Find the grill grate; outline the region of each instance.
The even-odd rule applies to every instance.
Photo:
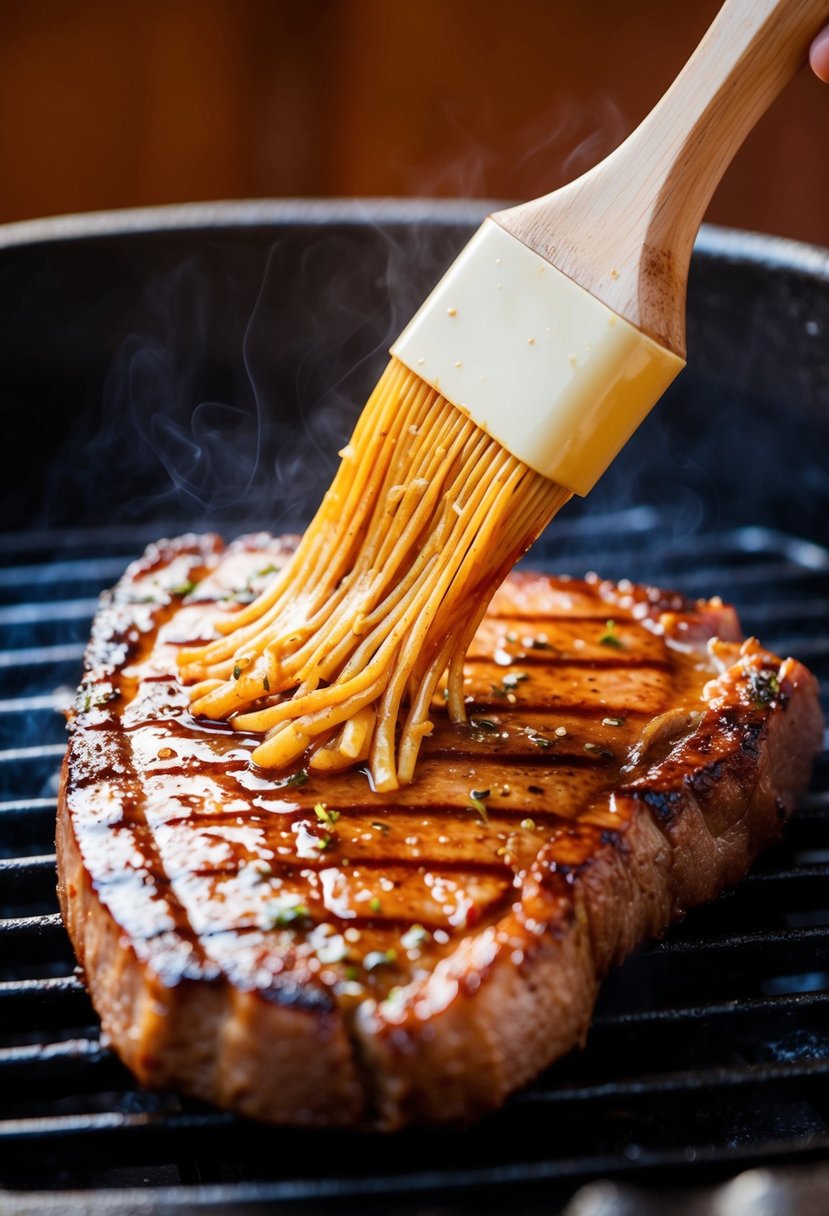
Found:
[[[6,648],[0,656],[0,1186],[25,1192],[25,1211],[57,1210],[44,1189],[81,1191],[59,1210],[120,1211],[146,1201],[136,1188],[150,1182],[164,1211],[310,1210],[340,1212],[382,1210],[393,1194],[396,1211],[441,1214],[482,1210],[548,1212],[584,1178],[637,1171],[645,1179],[681,1169],[695,1182],[751,1162],[818,1157],[829,1151],[829,902],[824,893],[829,867],[829,756],[823,752],[812,788],[782,844],[766,856],[740,889],[692,915],[658,945],[642,952],[606,982],[586,1051],[562,1062],[472,1130],[408,1132],[390,1139],[340,1133],[273,1131],[174,1097],[142,1092],[103,1044],[84,988],[73,974],[73,954],[55,909],[53,838],[57,770],[64,746],[61,707],[75,682],[97,592],[115,579],[147,537],[124,530],[1,539],[6,568],[0,572],[0,624]],[[737,603],[746,632],[757,632],[769,649],[796,654],[829,686],[829,551],[783,534],[755,528],[669,539],[667,523],[648,508],[609,517],[585,518],[555,529],[556,550],[541,555],[558,568],[648,579],[695,595],[723,593]]]

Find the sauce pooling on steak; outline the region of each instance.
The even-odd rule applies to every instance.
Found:
[[[166,984],[224,975],[236,986],[304,1004],[347,1007],[369,996],[393,1001],[401,986],[429,973],[467,931],[497,922],[511,908],[534,869],[571,874],[620,828],[614,795],[656,754],[663,758],[673,737],[690,729],[704,705],[703,687],[724,665],[705,645],[712,633],[736,643],[739,629],[729,609],[712,621],[685,600],[633,587],[515,573],[496,596],[466,661],[469,727],[454,727],[438,705],[414,785],[389,793],[374,793],[364,770],[326,775],[307,768],[276,778],[252,768],[249,755],[261,738],[193,718],[176,675],[176,648],[206,636],[218,602],[232,606],[249,598],[290,553],[290,543],[262,537],[242,540],[223,553],[216,541],[192,538],[159,546],[130,568],[96,623],[72,720],[69,803],[80,853],[97,892],[137,952]],[[747,668],[743,698],[762,700],[765,681]],[[707,742],[711,759],[736,743],[722,732]],[[740,649],[726,640],[717,644],[732,664]]]

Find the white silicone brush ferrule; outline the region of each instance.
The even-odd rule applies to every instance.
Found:
[[[489,218],[447,272],[391,349],[393,355],[465,413],[522,462],[581,496],[589,491],[680,370],[685,361],[653,341]]]

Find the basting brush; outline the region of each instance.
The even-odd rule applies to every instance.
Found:
[[[190,684],[193,713],[263,735],[252,760],[264,769],[284,769],[303,757],[310,768],[329,771],[367,763],[375,789],[386,790],[411,781],[438,687],[447,672],[445,694],[452,722],[465,723],[463,660],[491,596],[508,572],[573,493],[585,496],[685,363],[684,311],[692,244],[712,193],[746,134],[806,59],[809,43],[829,17],[829,0],[728,0],[688,64],[648,117],[618,149],[591,171],[553,194],[489,216],[392,348],[392,360],[362,413],[330,489],[289,563],[257,601],[216,621],[217,640],[182,651],[182,678]]]

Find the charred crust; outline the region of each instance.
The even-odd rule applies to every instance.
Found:
[[[682,814],[686,799],[690,796],[703,808],[718,796],[726,781],[734,782],[749,792],[756,780],[764,735],[767,731],[771,707],[761,711],[730,707],[717,711],[709,711],[694,732],[678,743],[664,760],[637,780],[621,787],[618,793],[646,806],[663,830],[671,827]]]
[[[712,724],[710,734],[713,735],[719,726],[728,735],[740,752],[753,760],[757,760],[761,753],[760,743],[764,732],[767,728],[770,714],[777,709],[782,710],[786,707],[779,702],[762,710],[758,709],[751,715],[740,714],[735,710],[724,711],[716,722]]]
[[[337,1007],[329,992],[320,985],[310,984],[301,979],[296,979],[289,976],[277,976],[270,984],[254,989],[254,995],[263,1001],[287,1009],[298,1010],[320,1015],[332,1015],[337,1013]]]
[[[601,844],[608,846],[621,853],[625,851],[625,847],[623,834],[619,830],[603,829],[600,835]]]
[[[653,788],[642,789],[634,787],[628,787],[621,790],[621,794],[645,805],[653,815],[658,823],[664,827],[670,824],[682,810],[683,800],[683,792],[676,790],[661,790]]]
[[[698,801],[703,802],[715,791],[722,779],[725,766],[723,760],[718,760],[689,775],[687,783],[694,796]]]

